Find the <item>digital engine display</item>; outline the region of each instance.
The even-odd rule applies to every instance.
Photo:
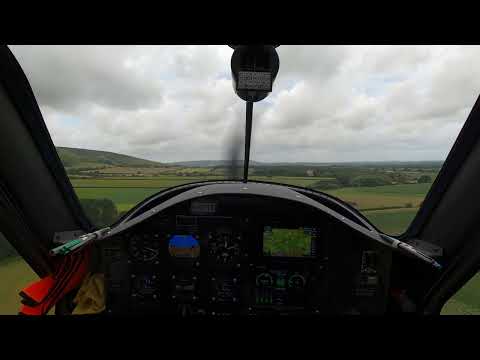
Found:
[[[310,228],[285,229],[283,228],[273,228],[269,226],[265,226],[263,236],[263,252],[264,256],[274,256],[297,257],[301,257],[312,256],[312,232]]]

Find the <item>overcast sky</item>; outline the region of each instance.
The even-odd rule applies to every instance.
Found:
[[[480,46],[279,46],[280,69],[270,97],[254,106],[252,149],[251,159],[259,161],[311,161],[316,162],[406,160],[444,160],[480,92]],[[245,104],[233,91],[230,72],[230,60],[233,49],[225,46],[14,46],[10,47],[27,75],[55,145],[111,151],[164,162],[188,160],[226,159],[228,144],[237,130],[243,134],[245,123]]]

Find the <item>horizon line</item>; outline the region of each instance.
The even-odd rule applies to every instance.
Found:
[[[425,160],[353,160],[331,161],[260,161],[251,159],[250,164],[255,163],[253,162],[268,164],[276,164],[280,163],[285,164],[296,164],[300,163],[309,164],[332,164],[365,163],[391,163],[412,162],[410,163],[419,162],[443,162],[446,160],[431,160],[433,159]],[[55,145],[56,148],[65,148],[82,150],[93,151],[98,151],[110,153],[114,154],[119,155],[127,156],[143,160],[160,163],[161,164],[170,164],[190,162],[220,162],[218,161],[230,162],[233,160],[229,159],[211,159],[189,160],[165,161],[154,160],[145,158],[139,157],[135,155],[129,155],[121,153],[111,151],[107,150],[93,149],[81,148],[76,147]],[[234,162],[243,162],[245,159],[238,159]]]

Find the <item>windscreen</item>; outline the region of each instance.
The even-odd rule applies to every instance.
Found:
[[[254,105],[249,179],[289,184],[313,189],[336,196],[362,212],[380,230],[395,235],[405,231],[425,198],[480,91],[480,46],[279,46],[280,69],[270,96]],[[230,70],[231,47],[225,46],[10,46],[12,51],[27,75],[59,155],[84,209],[93,222],[99,226],[107,225],[147,197],[174,186],[193,182],[241,176],[245,122],[245,104],[233,92]],[[302,256],[307,239],[302,234],[273,229],[266,241],[272,244],[268,251],[275,253],[291,251]],[[281,238],[297,238],[300,248],[292,250],[279,249]]]

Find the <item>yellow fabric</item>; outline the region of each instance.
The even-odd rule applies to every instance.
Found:
[[[102,312],[105,308],[105,299],[104,276],[103,274],[89,274],[83,282],[74,300],[76,306],[73,311],[72,315],[94,314]]]

